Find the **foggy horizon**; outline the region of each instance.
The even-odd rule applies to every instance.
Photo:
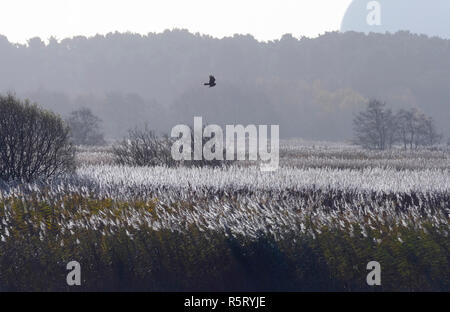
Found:
[[[155,130],[167,133],[174,124],[192,121],[192,116],[203,116],[211,123],[223,124],[237,122],[245,124],[264,123],[269,124],[280,123],[282,138],[299,137],[306,139],[345,141],[352,138],[352,115],[363,109],[369,99],[376,98],[386,102],[395,109],[415,107],[434,118],[446,137],[450,134],[448,110],[444,109],[449,88],[436,87],[450,82],[439,73],[450,65],[444,56],[450,48],[448,40],[432,38],[403,32],[382,35],[351,32],[333,32],[311,39],[300,39],[286,34],[280,40],[263,43],[253,37],[240,35],[220,39],[197,35],[184,30],[174,30],[145,36],[129,33],[112,33],[106,36],[78,37],[53,42],[47,45],[35,38],[26,45],[15,45],[0,37],[1,66],[5,75],[0,76],[0,92],[15,91],[21,98],[26,98],[65,117],[72,111],[82,107],[89,107],[102,120],[106,137],[116,139],[124,136],[128,129],[147,123]],[[215,74],[219,85],[212,90],[204,90],[202,84],[209,74]],[[403,40],[416,50],[416,54],[404,57]],[[432,88],[420,78],[428,74]],[[393,54],[403,59],[402,63],[392,61]],[[372,46],[383,48],[383,53],[377,52]],[[443,57],[436,57],[435,51],[441,51]],[[375,59],[381,66],[372,67]]]

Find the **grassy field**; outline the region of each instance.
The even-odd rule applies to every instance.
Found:
[[[450,242],[449,238],[450,190],[450,153],[444,149],[435,150],[376,152],[360,150],[348,145],[297,141],[287,141],[282,144],[280,170],[270,173],[261,172],[258,165],[247,162],[221,168],[182,168],[148,167],[142,168],[115,166],[109,148],[78,148],[76,175],[30,184],[3,184],[0,193],[0,290],[76,290],[215,291],[234,290],[257,291],[367,291],[450,291]],[[77,260],[82,266],[82,286],[70,287],[66,285],[66,263]],[[382,285],[374,287],[366,284],[367,266],[368,261],[379,261],[382,269]]]

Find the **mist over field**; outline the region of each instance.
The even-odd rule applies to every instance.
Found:
[[[5,37],[0,37],[0,92],[13,91],[19,96],[28,98],[64,116],[77,108],[88,107],[102,119],[106,138],[111,139],[121,138],[129,128],[148,122],[155,130],[167,133],[177,123],[191,124],[194,116],[203,116],[209,123],[226,124],[280,124],[280,136],[339,141],[352,139],[352,119],[355,113],[364,109],[369,99],[378,98],[394,109],[415,107],[433,118],[446,137],[450,134],[448,100],[450,96],[450,41],[402,32],[394,34],[328,33],[316,38],[296,38],[288,34],[277,40],[266,42],[257,41],[250,35],[237,35],[220,39],[205,35],[194,34],[184,30],[175,30],[143,35],[128,33],[111,33],[87,38],[81,36],[59,40],[53,38],[46,44],[39,38],[30,39],[26,45],[10,43]],[[206,89],[201,84],[214,72],[220,88]]]

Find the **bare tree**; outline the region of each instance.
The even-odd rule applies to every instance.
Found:
[[[398,126],[400,130],[400,138],[403,144],[405,151],[409,145],[410,150],[418,146],[419,138],[419,134],[420,122],[421,118],[420,113],[416,108],[412,108],[407,110],[402,109],[396,114],[398,122]]]
[[[399,131],[399,137],[405,150],[409,147],[410,149],[417,148],[420,146],[431,146],[439,143],[442,138],[442,135],[438,133],[433,119],[427,116],[413,107],[412,109],[407,110],[401,109],[396,115],[397,123]]]
[[[402,143],[404,148],[404,150],[406,150],[411,140],[410,141],[411,132],[410,134],[410,129],[414,129],[409,124],[412,119],[412,115],[411,112],[403,109],[397,112],[396,117],[396,118],[398,122],[398,129],[399,139]]]
[[[69,141],[69,129],[60,117],[48,111],[41,109],[35,104],[30,104],[28,100],[22,101],[18,99],[13,95],[9,94],[5,96],[0,96],[0,179],[7,181],[18,180],[27,182],[41,178],[48,178],[63,173],[72,171],[74,167],[74,150]]]
[[[158,137],[153,130],[149,129],[148,124],[142,129],[136,128],[129,131],[128,136],[117,145],[112,148],[116,163],[121,165],[144,166],[150,166],[163,165],[172,166],[176,164],[172,157],[171,152],[171,145],[172,141],[168,136]]]
[[[425,146],[432,146],[438,144],[439,144],[443,137],[443,135],[439,133],[438,134],[434,120],[430,117],[423,114],[420,117],[419,128],[418,133],[419,131],[419,144]]]
[[[360,145],[366,148],[383,150],[392,146],[395,142],[396,124],[391,110],[386,108],[386,104],[376,100],[371,100],[366,110],[356,115],[353,122],[355,134],[356,134],[355,143]]]
[[[71,137],[75,145],[101,145],[105,144],[105,141],[103,135],[100,131],[100,127],[101,119],[94,115],[89,108],[82,108],[72,112],[67,120],[70,130]]]

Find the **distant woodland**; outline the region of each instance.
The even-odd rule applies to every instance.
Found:
[[[355,115],[366,107],[369,100],[375,98],[387,103],[395,110],[414,108],[433,118],[445,137],[450,137],[450,40],[415,35],[405,32],[393,34],[327,33],[317,38],[296,38],[288,34],[276,41],[260,42],[249,35],[238,35],[219,39],[182,30],[172,30],[157,34],[140,35],[129,33],[113,33],[91,37],[77,37],[60,40],[51,37],[47,44],[38,38],[31,39],[24,45],[9,42],[6,37],[0,35],[0,93],[13,92],[19,97],[27,98],[66,117],[74,110],[86,107],[102,120],[102,129],[107,140],[123,137],[128,129],[147,123],[158,132],[168,132],[176,123],[193,123],[193,116],[203,116],[208,123],[227,124],[279,124],[281,137],[297,137],[326,140],[347,140],[352,138],[352,121]],[[215,74],[217,84],[215,88],[204,87],[202,83],[207,82],[209,74]]]

